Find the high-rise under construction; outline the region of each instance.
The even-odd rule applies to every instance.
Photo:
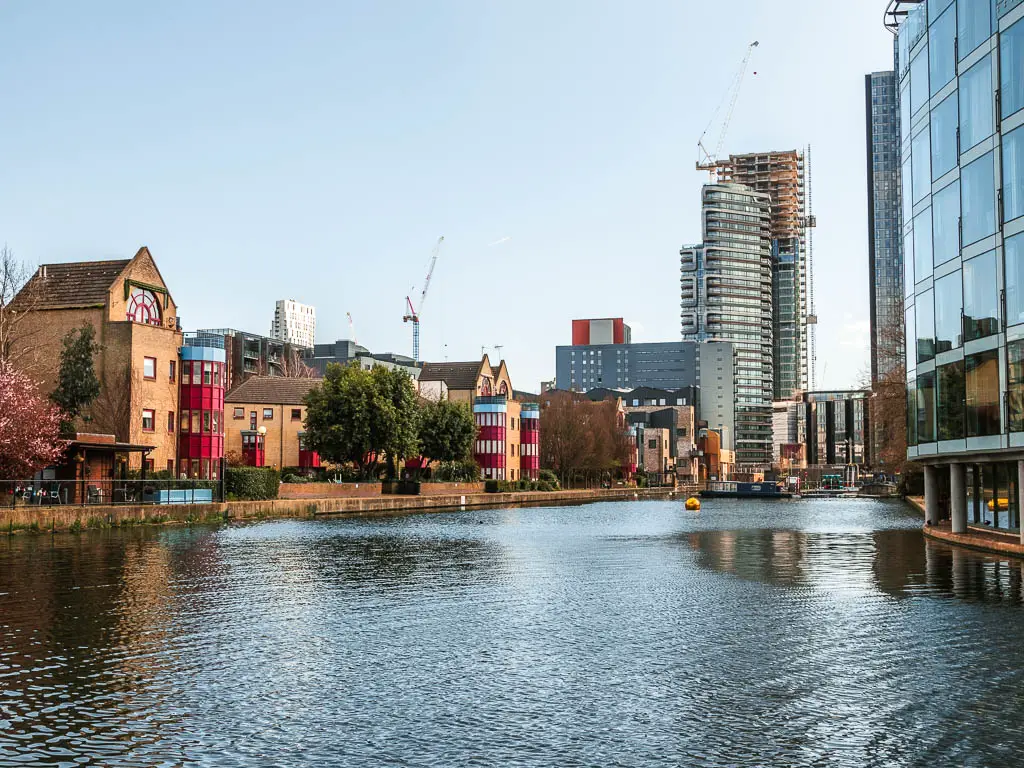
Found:
[[[808,337],[808,324],[817,321],[813,314],[808,229],[816,223],[808,205],[805,156],[802,151],[793,150],[731,155],[714,163],[719,182],[740,184],[755,192],[767,195],[770,201],[770,235],[772,242],[773,395],[776,400],[790,399],[795,393],[813,388],[813,349]]]

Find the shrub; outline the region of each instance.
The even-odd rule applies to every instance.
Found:
[[[540,469],[538,476],[538,480],[543,483],[548,483],[552,487],[546,490],[555,490],[559,489],[559,481],[557,475],[551,469]]]
[[[432,470],[432,480],[439,482],[475,482],[479,480],[480,470],[476,462],[470,459],[461,461],[442,461]]]
[[[485,493],[497,493],[500,491],[499,482],[498,480],[487,479],[489,480],[485,480],[484,487]]]
[[[277,499],[279,490],[280,474],[276,469],[249,467],[229,467],[225,474],[225,492],[240,500],[262,500]]]

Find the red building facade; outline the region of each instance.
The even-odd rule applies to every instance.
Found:
[[[522,403],[520,413],[520,462],[521,478],[528,480],[537,480],[539,476],[539,445],[540,423],[540,408],[539,403]]]
[[[219,479],[224,450],[224,401],[226,381],[226,359],[224,349],[210,346],[183,346],[180,352],[178,475],[203,479]]]

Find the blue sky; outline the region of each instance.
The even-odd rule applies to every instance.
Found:
[[[569,342],[572,317],[625,316],[639,342],[679,337],[678,250],[699,238],[699,190],[706,177],[694,170],[696,143],[752,39],[759,40],[725,145],[726,153],[813,146],[819,387],[853,386],[866,367],[868,309],[863,75],[891,67],[892,38],[882,25],[883,3],[645,0],[641,2],[498,0],[355,2],[242,0],[84,3],[0,0],[0,239],[29,263],[129,257],[142,245],[149,246],[173,292],[186,328],[231,326],[266,334],[277,298],[293,298],[317,306],[319,341],[349,337],[346,311],[353,314],[359,342],[376,351],[411,353],[411,329],[401,321],[405,295],[421,285],[436,237],[446,237],[422,320],[423,358],[472,359],[500,344],[517,388],[533,390],[554,372],[554,346]]]

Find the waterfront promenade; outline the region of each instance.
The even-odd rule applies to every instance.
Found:
[[[681,488],[624,488],[563,490],[550,492],[464,493],[431,493],[415,496],[375,494],[322,498],[298,498],[257,501],[233,501],[205,504],[50,506],[46,507],[22,506],[0,508],[0,533],[14,533],[22,531],[59,531],[109,527],[125,525],[212,522],[318,517],[333,515],[362,515],[423,512],[477,507],[528,504],[554,505],[685,496],[696,489]]]

